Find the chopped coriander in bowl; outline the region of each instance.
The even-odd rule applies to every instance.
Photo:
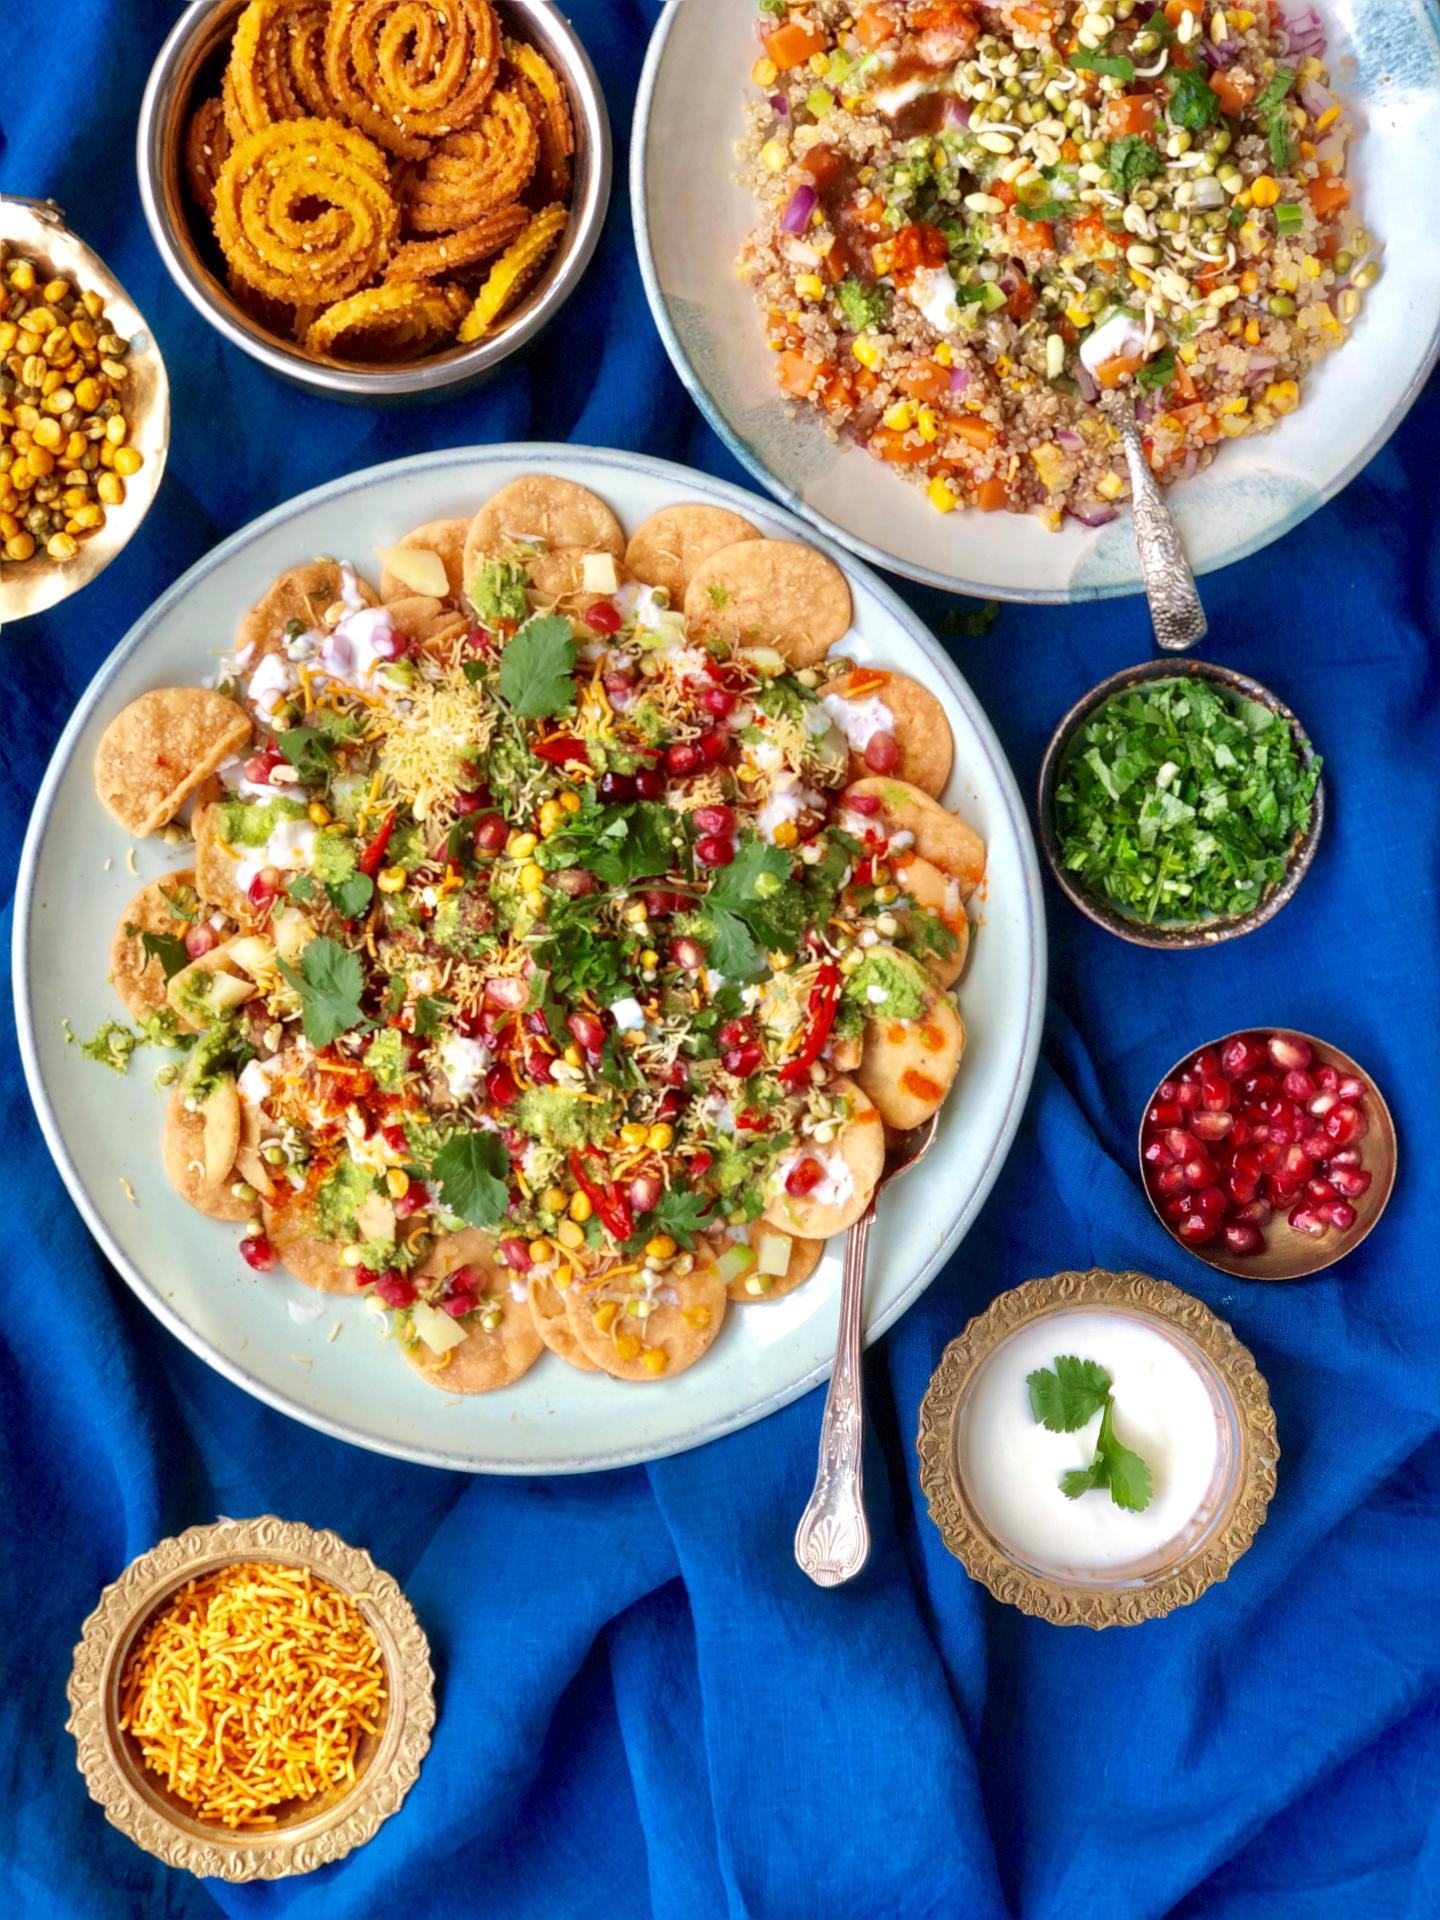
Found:
[[[1270,691],[1246,676],[1207,663],[1158,660],[1114,676],[1093,689],[1061,721],[1047,749],[1040,776],[1039,816],[1042,844],[1061,889],[1096,923],[1136,944],[1172,947],[1204,946],[1250,932],[1273,916],[1292,896],[1313,856],[1323,822],[1322,762],[1293,713]]]

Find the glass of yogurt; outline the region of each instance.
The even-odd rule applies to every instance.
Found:
[[[1129,1624],[1164,1614],[1226,1576],[1263,1521],[1274,1486],[1278,1445],[1267,1390],[1250,1354],[1203,1304],[1170,1285],[1140,1274],[1095,1270],[1032,1281],[1003,1295],[948,1348],[923,1402],[919,1443],[922,1482],[946,1544],[995,1595],[1061,1624]],[[1089,1378],[1108,1383],[1108,1411],[1098,1403],[1069,1431],[1055,1431],[1038,1418],[1029,1381],[1064,1357],[1090,1363]],[[1104,1480],[1070,1497],[1061,1479],[1083,1473],[1114,1443],[1141,1459],[1150,1476],[1144,1505],[1121,1505]]]

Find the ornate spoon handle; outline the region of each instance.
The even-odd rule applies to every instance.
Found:
[[[873,1205],[846,1235],[836,1357],[822,1419],[818,1467],[812,1494],[798,1525],[794,1546],[797,1563],[816,1584],[830,1588],[852,1578],[866,1564],[871,1544],[863,1497],[863,1388],[861,1360],[864,1277],[867,1243],[874,1216]]]
[[[1131,480],[1133,525],[1157,643],[1161,650],[1179,652],[1192,648],[1206,635],[1208,625],[1191,570],[1161,490],[1148,463],[1132,406],[1120,405],[1115,416],[1122,435]]]

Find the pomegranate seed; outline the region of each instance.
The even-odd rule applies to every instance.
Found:
[[[622,626],[622,616],[618,608],[610,600],[600,600],[588,607],[582,616],[585,622],[593,631],[603,634],[613,634]]]
[[[1251,1125],[1242,1116],[1230,1115],[1231,1124],[1228,1135],[1232,1148],[1242,1148],[1252,1136]]]
[[[1330,1181],[1320,1178],[1313,1178],[1306,1183],[1307,1197],[1316,1204],[1327,1204],[1339,1198],[1338,1191]]]
[[[1246,1221],[1263,1229],[1273,1217],[1272,1209],[1265,1201],[1256,1199],[1235,1209],[1235,1219],[1242,1221]]]
[[[1301,1183],[1314,1175],[1314,1164],[1299,1145],[1291,1145],[1283,1155],[1280,1169],[1286,1177]]]
[[[846,796],[845,803],[848,808],[861,815],[872,816],[879,813],[881,808],[881,800],[877,794],[852,794]]]
[[[1368,1123],[1360,1110],[1352,1105],[1343,1105],[1336,1108],[1324,1118],[1324,1131],[1337,1145],[1346,1146],[1353,1141],[1364,1137],[1368,1131]]]
[[[688,936],[683,936],[670,943],[669,954],[674,964],[689,971],[697,971],[706,964],[704,950],[698,941]]]
[[[1146,1163],[1152,1166],[1167,1167],[1173,1164],[1173,1158],[1159,1139],[1148,1142],[1143,1151],[1143,1157]]]
[[[1369,1090],[1367,1084],[1357,1076],[1348,1075],[1341,1078],[1336,1089],[1341,1099],[1350,1102],[1359,1102],[1365,1098]]]
[[[553,1084],[554,1077],[552,1057],[537,1047],[529,1051],[526,1056],[526,1069],[531,1079],[538,1083],[546,1085]]]
[[[1191,1158],[1183,1164],[1182,1172],[1188,1185],[1196,1189],[1209,1188],[1213,1187],[1218,1176],[1218,1171],[1213,1161],[1202,1154]]]
[[[633,776],[621,772],[611,771],[602,775],[599,785],[599,796],[601,800],[610,803],[628,802],[636,797],[636,788]]]
[[[629,705],[633,696],[632,676],[615,671],[610,671],[603,676],[603,684],[612,704],[623,709]]]
[[[863,756],[865,765],[873,773],[883,775],[892,773],[898,765],[900,756],[899,745],[894,734],[888,731],[874,734],[865,747]]]
[[[1270,1036],[1267,1043],[1267,1051],[1272,1062],[1284,1071],[1306,1069],[1312,1064],[1313,1050],[1308,1043],[1292,1035],[1277,1033]]]
[[[708,836],[696,842],[694,848],[695,857],[704,866],[714,868],[728,866],[735,857],[734,841],[718,836]]]
[[[1147,1123],[1160,1129],[1177,1128],[1183,1125],[1184,1111],[1174,1100],[1158,1102],[1151,1107],[1147,1115]]]
[[[502,1064],[492,1069],[487,1077],[486,1086],[489,1099],[500,1107],[508,1107],[518,1099],[520,1089],[510,1068]]]
[[[1348,1231],[1354,1226],[1357,1216],[1356,1209],[1346,1201],[1336,1199],[1325,1208],[1325,1215],[1331,1225],[1340,1231]]]
[[[1226,1185],[1233,1200],[1242,1205],[1255,1201],[1259,1188],[1259,1176],[1242,1175],[1232,1168],[1226,1175]]]
[[[699,749],[702,762],[707,765],[714,764],[723,758],[729,743],[726,734],[717,730],[704,735],[699,743]]]
[[[428,1193],[420,1182],[413,1180],[406,1193],[393,1201],[397,1219],[406,1219],[429,1209],[431,1203]]]
[[[487,654],[495,649],[495,637],[486,627],[477,623],[469,628],[465,636],[465,644],[468,651],[477,654]]]
[[[1254,1149],[1262,1171],[1269,1172],[1279,1166],[1283,1150],[1281,1144],[1266,1138]]]
[[[1266,1056],[1263,1048],[1248,1036],[1238,1036],[1226,1043],[1220,1054],[1221,1070],[1233,1080],[1254,1071],[1262,1065]]]
[[[1219,1055],[1212,1049],[1205,1049],[1195,1056],[1191,1064],[1190,1071],[1193,1077],[1200,1080],[1218,1073],[1220,1069]]]
[[[1237,1256],[1248,1256],[1259,1252],[1263,1246],[1263,1236],[1257,1227],[1246,1222],[1232,1221],[1223,1226],[1223,1237],[1229,1250]]]
[[[658,1118],[663,1121],[673,1121],[682,1113],[687,1103],[687,1095],[679,1090],[672,1088],[663,1095],[659,1103],[657,1111]]]
[[[1332,1151],[1329,1164],[1332,1169],[1336,1167],[1359,1167],[1362,1163],[1362,1156],[1358,1148],[1351,1146]]]
[[[718,1045],[723,1049],[737,1045],[753,1036],[753,1024],[748,1017],[742,1016],[728,1020],[718,1029],[716,1037]]]
[[[1318,1164],[1327,1161],[1331,1155],[1334,1144],[1325,1134],[1313,1133],[1305,1136],[1300,1143],[1301,1149],[1310,1159]]]
[[[1370,1172],[1348,1166],[1338,1167],[1332,1164],[1328,1171],[1330,1184],[1339,1196],[1351,1200],[1361,1197],[1370,1187],[1373,1177]]]
[[[579,1046],[587,1052],[598,1055],[604,1047],[605,1031],[602,1021],[597,1017],[581,1010],[566,1016],[566,1027]]]
[[[1198,1143],[1193,1135],[1182,1129],[1173,1129],[1165,1135],[1164,1144],[1176,1160],[1181,1161],[1194,1157],[1199,1151]]]
[[[1196,1205],[1201,1212],[1217,1223],[1222,1220],[1227,1209],[1227,1201],[1223,1192],[1217,1185],[1211,1185],[1194,1196]]]
[[[1217,1230],[1216,1224],[1204,1214],[1194,1213],[1185,1217],[1178,1223],[1177,1230],[1178,1237],[1183,1241],[1190,1244],[1204,1244],[1215,1238]]]
[[[1157,1093],[1157,1100],[1171,1102],[1175,1100],[1178,1082],[1171,1080],[1163,1081]]]
[[[416,1289],[413,1281],[399,1269],[391,1268],[381,1273],[375,1283],[375,1293],[385,1306],[396,1309],[410,1306],[416,1298]]]
[[[632,1180],[628,1189],[628,1200],[637,1214],[651,1211],[658,1203],[662,1189],[662,1182],[659,1176],[652,1174],[641,1174]]]
[[[1158,1191],[1168,1196],[1184,1191],[1187,1183],[1184,1169],[1176,1164],[1161,1170],[1155,1182]]]
[[[1295,1069],[1286,1073],[1281,1084],[1283,1093],[1291,1100],[1300,1104],[1306,1103],[1315,1095],[1316,1085],[1311,1075],[1303,1070]]]
[[[1338,1092],[1327,1090],[1316,1093],[1307,1104],[1309,1113],[1316,1118],[1322,1118],[1340,1104]]]
[[[710,1168],[713,1164],[713,1155],[703,1149],[692,1156],[688,1164],[688,1169],[691,1175],[696,1178],[702,1177]]]
[[[811,1192],[823,1177],[824,1170],[820,1162],[808,1156],[797,1161],[787,1174],[785,1181],[786,1192],[793,1197],[801,1197]]]
[[[239,1252],[249,1267],[260,1272],[269,1271],[275,1265],[275,1257],[273,1249],[267,1238],[262,1235],[244,1237],[239,1244]]]
[[[1276,1172],[1265,1176],[1265,1198],[1275,1207],[1287,1205],[1299,1196],[1300,1182],[1282,1173]]]
[[[1200,1084],[1187,1076],[1181,1082],[1176,1091],[1176,1100],[1184,1109],[1195,1109],[1200,1105],[1202,1097]]]
[[[264,907],[274,900],[281,890],[282,882],[280,871],[271,865],[261,869],[250,882],[247,895],[251,904],[258,907]]]
[[[697,836],[711,836],[732,837],[735,830],[735,815],[730,807],[722,805],[711,805],[695,808],[691,816]]]
[[[1201,1077],[1201,1102],[1204,1108],[1211,1112],[1223,1112],[1229,1110],[1232,1100],[1232,1088],[1229,1082],[1216,1072]]]
[[[652,800],[660,798],[664,791],[665,782],[662,774],[654,768],[647,768],[637,772],[634,777],[637,797]]]
[[[1214,1142],[1228,1137],[1236,1123],[1233,1116],[1227,1112],[1212,1112],[1199,1112],[1192,1117],[1191,1130],[1201,1142]]]
[[[725,1051],[722,1056],[722,1065],[726,1072],[738,1078],[747,1078],[759,1068],[763,1059],[763,1049],[758,1041],[750,1041]]]
[[[704,710],[715,716],[724,718],[732,712],[736,704],[736,696],[723,687],[712,686],[704,689],[699,696],[699,703]]]
[[[1331,1224],[1309,1205],[1301,1204],[1292,1209],[1288,1215],[1288,1223],[1293,1231],[1315,1237],[1323,1237]]]
[[[217,930],[209,925],[203,923],[189,928],[183,938],[187,953],[191,959],[198,959],[209,953],[220,944],[220,936]]]
[[[527,982],[513,975],[488,979],[484,988],[484,999],[487,1005],[510,1011],[516,1011],[523,1007],[529,996],[529,988]]]
[[[1279,1086],[1276,1075],[1266,1072],[1259,1072],[1245,1076],[1240,1083],[1242,1092],[1248,1098],[1256,1099],[1269,1096]]]
[[[1327,1092],[1338,1092],[1341,1077],[1338,1070],[1333,1064],[1323,1063],[1314,1068],[1314,1077],[1319,1088]]]
[[[1162,1209],[1164,1217],[1171,1222],[1177,1222],[1186,1216],[1186,1200],[1189,1196],[1182,1196],[1166,1200]]]
[[[489,813],[477,817],[473,832],[474,843],[477,849],[484,852],[499,852],[505,845],[509,836],[509,828],[503,817],[497,813]]]
[[[676,743],[666,750],[666,765],[671,773],[681,776],[693,773],[701,763],[701,756],[698,748],[688,743]]]
[[[354,1269],[356,1283],[360,1286],[373,1286],[380,1276],[378,1271],[362,1265]]]
[[[475,1293],[463,1290],[456,1290],[448,1293],[439,1303],[442,1311],[457,1319],[474,1312],[478,1304]]]

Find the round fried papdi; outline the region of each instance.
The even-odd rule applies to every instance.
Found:
[[[467,518],[429,521],[401,537],[395,544],[399,548],[432,552],[438,555],[444,565],[450,594],[458,600],[463,599],[465,578],[464,567],[464,546],[470,522]],[[380,579],[380,599],[387,603],[403,600],[416,591],[383,564]]]
[[[892,1019],[879,1010],[866,1022],[863,1053],[856,1078],[877,1107],[887,1127],[903,1132],[922,1125],[941,1104],[957,1072],[965,1045],[965,1027],[949,998],[932,985],[922,966],[894,948],[876,947],[870,953],[906,970],[927,989],[925,1011],[916,1019]]]
[[[462,580],[469,585],[489,558],[527,542],[539,542],[544,548],[571,547],[585,551],[608,552],[619,559],[625,552],[625,537],[619,522],[605,502],[587,488],[557,477],[530,475],[509,483],[476,512],[468,527],[463,550]]]
[[[327,609],[342,600],[342,564],[333,560],[319,560],[291,569],[278,577],[264,595],[239,622],[236,632],[236,652],[243,654],[246,648],[253,648],[255,656],[275,650],[283,638],[287,624],[294,619],[306,630],[317,629]],[[354,573],[356,595],[367,606],[377,603],[376,593],[362,577]],[[253,658],[243,664],[253,666]]]
[[[262,1203],[262,1215],[268,1240],[281,1263],[301,1283],[321,1292],[351,1294],[363,1291],[355,1269],[341,1263],[341,1243],[320,1237],[315,1230],[314,1215],[308,1202],[299,1197],[291,1197],[287,1182],[276,1184],[283,1203],[278,1207]]]
[[[247,924],[250,919],[250,904],[246,895],[237,885],[238,859],[226,851],[218,829],[219,814],[216,806],[208,805],[196,809],[191,822],[195,843],[193,883],[202,901]]]
[[[865,1213],[884,1166],[885,1149],[881,1117],[870,1097],[853,1081],[844,1077],[836,1081],[832,1090],[846,1096],[850,1113],[833,1145],[825,1150],[827,1156],[839,1153],[850,1173],[853,1185],[851,1194],[842,1201],[821,1201],[810,1194],[794,1197],[785,1192],[782,1181],[769,1200],[762,1218],[781,1231],[809,1240],[823,1241],[849,1227]]]
[[[891,863],[895,882],[918,908],[936,916],[955,944],[943,953],[930,944],[920,957],[935,983],[942,988],[952,985],[963,971],[968,953],[970,926],[964,907],[959,881],[920,856],[901,856]],[[909,909],[891,907],[907,931],[914,925],[915,916]]]
[[[446,606],[437,598],[409,593],[393,598],[389,603],[389,610],[395,629],[424,650],[437,649],[467,631],[469,623],[464,615]]]
[[[694,572],[710,556],[728,547],[763,538],[759,531],[740,515],[723,508],[694,503],[683,503],[658,510],[635,529],[625,550],[625,563],[631,574],[649,586],[667,589],[672,607],[681,607]]]
[[[841,797],[846,804],[857,795],[872,795],[881,802],[879,818],[889,836],[908,831],[913,837],[913,851],[960,881],[962,898],[968,899],[983,877],[986,859],[985,843],[971,827],[918,788],[892,776],[870,776],[853,783]]]
[[[194,871],[182,870],[149,882],[130,900],[117,925],[110,949],[110,980],[128,1015],[138,1020],[166,1005],[166,973],[159,957],[146,954],[141,935],[183,939],[191,923],[174,912],[171,902],[180,888],[194,889]]]
[[[236,1198],[229,1189],[235,1177],[232,1168],[220,1182],[210,1183],[205,1176],[204,1113],[189,1110],[178,1087],[169,1097],[164,1124],[162,1154],[166,1175],[175,1191],[193,1207],[210,1218],[228,1222],[246,1221],[253,1209],[253,1204]]]
[[[900,750],[895,775],[937,799],[948,780],[953,760],[953,735],[942,704],[928,689],[907,675],[863,667],[847,673],[821,689],[822,700],[829,696],[861,704],[877,699],[892,715],[890,729]],[[862,749],[851,746],[848,777],[856,782],[870,773]]]
[[[659,1276],[651,1313],[643,1320],[627,1309],[643,1296],[633,1285],[639,1276],[629,1275],[608,1287],[603,1278],[589,1290],[574,1282],[565,1294],[567,1322],[581,1350],[603,1371],[618,1379],[645,1382],[667,1379],[693,1365],[713,1344],[726,1310],[726,1291],[708,1245],[697,1241],[694,1269],[687,1275],[668,1273]],[[619,1303],[620,1309],[608,1325],[597,1325],[595,1312],[609,1302]],[[646,1352],[662,1352],[665,1364],[656,1372],[644,1363]]]
[[[697,632],[715,632],[748,644],[772,645],[794,669],[815,665],[850,628],[853,610],[849,586],[839,568],[817,550],[797,542],[765,539],[747,540],[714,553],[696,567],[685,594],[684,611],[688,623]]]
[[[198,687],[156,689],[129,703],[107,726],[97,746],[93,771],[97,793],[109,813],[133,836],[144,838],[172,820],[190,794],[251,736],[251,723],[241,707],[221,694]]]
[[[569,1325],[564,1292],[556,1287],[551,1276],[532,1276],[529,1281],[529,1307],[536,1331],[547,1348],[574,1367],[583,1371],[598,1371],[596,1364],[583,1353]]]
[[[824,1252],[824,1243],[791,1235],[763,1218],[750,1224],[744,1233],[747,1243],[758,1255],[761,1243],[767,1234],[789,1240],[789,1258],[784,1275],[758,1275],[756,1268],[729,1283],[726,1296],[733,1304],[758,1305],[775,1301],[798,1288],[813,1273]],[[757,1279],[769,1282],[760,1291],[750,1291],[748,1283]]]
[[[501,1323],[491,1332],[482,1327],[478,1313],[465,1322],[465,1339],[445,1355],[435,1355],[419,1338],[405,1351],[407,1359],[433,1387],[450,1394],[482,1394],[508,1385],[528,1371],[546,1348],[532,1318],[527,1292],[519,1301],[511,1293],[511,1275],[496,1264],[494,1236],[468,1227],[439,1239],[415,1276],[422,1283],[446,1277],[463,1265],[474,1268],[485,1284],[479,1296],[481,1308],[499,1307]]]

